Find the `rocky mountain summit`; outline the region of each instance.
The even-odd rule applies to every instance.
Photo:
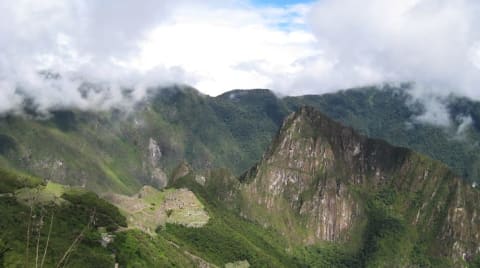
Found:
[[[384,141],[368,138],[358,134],[351,128],[343,126],[310,107],[303,107],[299,111],[288,116],[269,149],[259,163],[243,176],[240,188],[241,212],[244,216],[276,229],[296,243],[309,244],[326,241],[357,243],[362,253],[369,261],[382,263],[384,256],[390,254],[395,263],[409,264],[412,260],[412,255],[425,245],[425,255],[437,257],[453,257],[455,264],[459,266],[479,253],[480,240],[479,236],[480,228],[479,210],[477,206],[480,196],[478,190],[458,178],[443,164],[407,149],[390,145]],[[387,243],[391,249],[382,248]]]

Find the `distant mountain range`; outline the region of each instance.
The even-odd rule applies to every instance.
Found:
[[[118,110],[95,112],[68,110],[52,111],[49,119],[36,119],[34,111],[26,111],[26,115],[5,115],[0,120],[0,227],[5,231],[0,237],[0,266],[58,267],[111,267],[116,263],[123,267],[434,267],[462,267],[479,264],[480,231],[479,192],[472,183],[479,181],[479,155],[480,102],[451,97],[446,104],[453,124],[447,128],[416,121],[425,108],[408,97],[408,87],[394,88],[387,86],[346,90],[331,94],[279,98],[268,90],[234,90],[216,97],[208,97],[189,87],[163,88],[129,112]],[[466,117],[471,118],[469,126],[463,125],[461,136],[458,130]]]
[[[126,193],[133,193],[146,183],[160,188],[167,184],[167,177],[179,163],[184,160],[197,170],[226,167],[239,176],[259,160],[286,116],[304,105],[312,106],[330,117],[371,137],[383,139],[393,144],[413,149],[445,163],[457,174],[470,182],[479,181],[480,159],[479,147],[480,103],[467,100],[452,98],[449,107],[453,124],[452,129],[416,122],[413,118],[422,111],[407,105],[408,94],[404,88],[367,88],[342,91],[332,94],[278,98],[269,90],[235,90],[216,97],[204,96],[193,88],[174,87],[159,90],[155,96],[140,104],[130,113],[115,110],[107,112],[85,112],[70,110],[53,111],[48,120],[36,120],[26,117],[8,115],[0,118],[0,164],[15,170],[20,170],[65,184],[84,186],[95,191],[111,190]],[[473,120],[472,124],[459,139],[454,136],[460,122],[454,121],[460,116],[470,116]]]

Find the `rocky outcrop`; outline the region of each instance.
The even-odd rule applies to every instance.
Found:
[[[168,181],[167,175],[164,172],[160,167],[160,160],[162,156],[161,150],[156,140],[150,137],[148,148],[148,157],[149,167],[151,179],[151,184],[159,188],[163,188],[167,185]]]
[[[278,225],[286,234],[291,229],[304,229],[308,231],[302,238],[302,242],[311,243],[321,240],[333,241],[347,238],[349,230],[360,215],[362,208],[349,189],[351,185],[368,183],[371,179],[375,181],[374,185],[382,182],[392,168],[388,162],[378,160],[375,156],[381,157],[391,152],[401,158],[406,154],[406,150],[389,146],[378,141],[369,140],[357,134],[351,128],[346,128],[327,118],[310,108],[303,108],[297,113],[293,114],[286,119],[277,137],[259,165],[247,176],[251,182],[244,185],[242,191],[244,196],[255,196],[256,203],[267,210],[279,215],[289,214],[290,220],[280,219],[272,225]],[[257,212],[248,210],[243,212],[261,220],[266,225],[270,224],[269,219],[262,217],[263,212]]]
[[[402,197],[402,208],[392,208],[416,228],[422,237],[429,237],[433,243],[438,243],[432,253],[443,256],[453,256],[457,264],[478,254],[480,243],[479,235],[480,229],[479,212],[477,206],[480,196],[477,190],[453,175],[444,165],[404,148],[394,147],[380,140],[370,139],[356,133],[353,129],[342,126],[311,108],[305,107],[287,118],[277,136],[263,158],[256,166],[243,176],[240,188],[241,211],[242,215],[278,230],[291,240],[298,243],[309,244],[321,241],[349,241],[352,231],[368,219],[366,196],[371,196],[380,191],[386,189]]]

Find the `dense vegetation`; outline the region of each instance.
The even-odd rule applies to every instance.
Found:
[[[386,187],[377,193],[366,193],[367,199],[367,222],[363,237],[363,243],[359,252],[358,258],[364,267],[389,267],[393,266],[432,267],[452,267],[453,265],[448,258],[439,258],[431,255],[435,253],[427,249],[429,243],[433,243],[433,239],[427,243],[425,233],[420,231],[415,227],[409,224],[408,220],[401,212],[401,208],[405,205],[400,203],[402,199],[396,191],[389,187]]]
[[[125,226],[125,219],[119,213],[117,209],[94,194],[81,190],[67,191],[63,196],[67,201],[58,202],[51,193],[53,198],[49,201],[37,199],[41,190],[44,194],[45,184],[41,185],[42,180],[35,178],[30,178],[29,183],[25,183],[25,176],[16,174],[10,171],[0,170],[0,177],[0,209],[1,213],[0,222],[0,267],[87,267],[113,267],[115,260],[110,250],[101,246],[100,241],[105,228],[115,230],[121,226]],[[28,202],[20,201],[17,196],[20,190],[30,190],[31,197]]]

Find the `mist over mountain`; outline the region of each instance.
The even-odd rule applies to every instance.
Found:
[[[450,95],[478,100],[478,63],[479,59],[477,19],[478,3],[470,0],[452,1],[395,1],[388,4],[374,0],[364,1],[360,4],[350,0],[305,2],[277,5],[270,3],[262,4],[255,1],[206,1],[200,5],[194,1],[149,1],[139,5],[127,1],[98,3],[94,1],[78,0],[65,3],[52,0],[40,4],[27,1],[13,5],[2,3],[4,13],[0,35],[3,46],[0,58],[0,113],[15,112],[28,100],[43,110],[59,108],[102,109],[129,106],[127,102],[143,100],[148,88],[175,83],[190,85],[213,97],[234,88],[270,88],[279,95],[286,96],[334,92],[341,89],[386,83],[414,83],[416,90],[410,93],[428,108],[423,119],[439,124],[445,124],[444,102]],[[85,83],[97,84],[97,90],[82,95],[80,88]],[[48,71],[60,75],[57,80],[44,81],[41,71]],[[125,88],[132,92],[128,98],[121,96]]]

